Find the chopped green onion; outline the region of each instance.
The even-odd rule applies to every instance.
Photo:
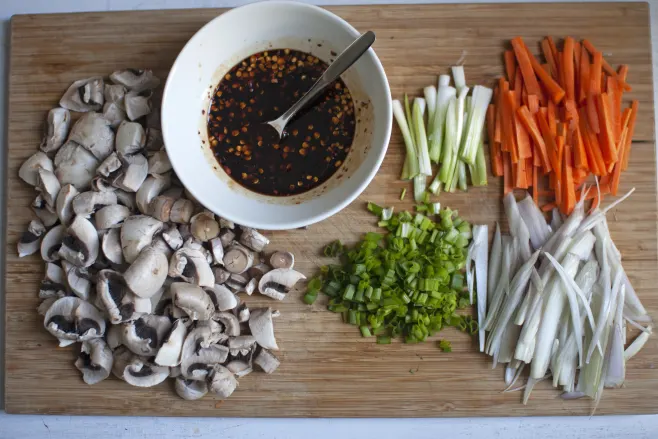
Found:
[[[445,340],[439,340],[438,345],[440,349],[444,352],[452,352],[451,344],[449,341]]]
[[[387,336],[378,336],[377,339],[377,344],[390,344],[391,342],[391,337]]]
[[[313,293],[309,292],[303,296],[303,301],[307,304],[311,305],[312,304],[316,301],[317,297],[317,292]]]
[[[407,190],[406,188],[403,188],[400,195],[400,200],[403,201],[405,197]]]
[[[393,100],[393,112],[403,137],[406,149],[406,156],[401,177],[402,180],[407,180],[412,178],[419,174],[418,162],[418,158],[416,153],[416,149],[412,131],[410,129],[408,121],[411,122],[411,115],[409,111],[407,117],[405,117],[405,113],[399,100]],[[408,108],[408,100],[405,94],[405,103]]]
[[[363,337],[371,337],[372,335],[369,328],[366,326],[360,326],[360,331]]]

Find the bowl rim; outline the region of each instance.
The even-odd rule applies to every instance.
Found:
[[[267,230],[289,230],[304,227],[324,220],[338,213],[359,197],[372,181],[382,164],[389,146],[392,129],[392,97],[387,75],[379,58],[371,46],[368,50],[372,56],[374,66],[384,79],[386,122],[383,147],[379,151],[375,163],[368,172],[362,182],[344,198],[330,208],[303,218],[283,223],[270,223],[261,219],[264,215],[254,215],[252,221],[251,217],[248,223],[231,217],[230,212],[217,212],[205,203],[204,196],[199,194],[192,186],[189,179],[182,173],[178,172],[176,160],[171,160],[173,170],[185,189],[203,206],[223,218],[240,224],[249,227]],[[287,0],[270,0],[268,1],[260,1],[232,8],[214,18],[197,30],[180,51],[170,69],[163,91],[161,109],[161,128],[165,149],[169,155],[166,130],[167,112],[164,111],[173,77],[179,67],[181,55],[199,39],[205,30],[219,20],[227,20],[238,10],[247,10],[260,7],[264,4],[271,6],[282,6],[312,9],[342,26],[356,38],[361,34],[349,23],[341,17],[321,7],[311,4]]]

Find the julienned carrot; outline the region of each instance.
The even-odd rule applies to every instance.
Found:
[[[504,95],[504,105],[506,108],[505,114],[507,119],[506,122],[507,127],[506,128],[508,140],[508,152],[510,152],[512,163],[516,164],[519,160],[518,147],[516,137],[515,108],[516,110],[515,101],[515,96],[513,91],[507,91]]]
[[[539,110],[539,101],[538,97],[534,95],[530,95],[528,98],[528,104],[527,106],[531,114],[536,114]]]
[[[619,88],[615,79],[611,77],[607,77],[607,91],[609,102],[609,107],[611,112],[610,117],[611,115],[612,128],[615,144],[619,144],[621,133],[621,96]],[[619,106],[617,106],[618,97],[619,95]]]
[[[554,135],[551,133],[546,120],[540,114],[537,118],[538,123],[544,142],[546,146],[547,154],[552,169],[558,169],[559,166],[557,162],[557,148]]]
[[[513,83],[515,76],[516,62],[513,50],[506,50],[504,53],[505,70],[509,83]]]
[[[635,124],[637,116],[639,102],[637,100],[633,100],[631,107],[631,112],[627,128],[627,134],[626,136],[624,154],[622,164],[622,169],[625,170],[627,169],[632,145],[632,139],[634,135]]]
[[[539,205],[539,195],[538,178],[539,168],[535,166],[532,166],[532,179],[533,195],[533,199],[536,205]]]
[[[565,92],[558,82],[555,81],[550,74],[545,71],[539,62],[529,50],[523,41],[519,38],[520,42],[519,43],[525,50],[527,58],[530,62],[534,72],[541,81],[548,93],[551,100],[557,104],[564,98]],[[540,89],[539,95],[543,97],[543,93]],[[524,81],[527,81],[524,74]],[[530,88],[528,88],[530,94]]]
[[[503,175],[502,155],[499,149],[499,145],[495,140],[494,130],[495,128],[495,108],[493,104],[488,107],[486,116],[487,120],[488,137],[492,172],[495,176],[499,177]]]
[[[584,170],[585,171],[589,171],[588,161],[583,140],[580,131],[579,127],[576,127],[573,138],[574,156],[574,160],[575,168]]]
[[[535,71],[533,74],[533,66],[531,62],[531,56],[526,47],[521,37],[515,37],[511,42],[518,65],[523,77],[524,82],[529,94],[533,94],[539,96],[543,95],[542,94],[540,87],[535,74],[539,74]],[[546,75],[546,72],[539,66],[543,74]]]
[[[550,46],[548,39],[544,39],[541,43],[542,52],[549,66],[549,70],[554,80],[558,80],[558,70],[556,62],[553,56],[553,52]]]
[[[595,96],[601,93],[602,62],[603,60],[601,52],[593,52],[593,61],[590,70],[590,90]]]
[[[607,175],[607,171],[599,146],[597,136],[592,130],[587,119],[584,114],[585,110],[581,108],[581,112],[579,120],[581,134],[585,143],[588,162],[590,169],[594,174],[594,175],[601,176]]]
[[[502,151],[510,151],[514,144],[514,136],[512,118],[509,114],[506,95],[509,88],[509,83],[506,81],[499,81],[499,88],[502,83],[502,87],[499,93],[499,111],[501,122],[501,134],[502,138],[501,147]]]
[[[564,73],[564,83],[566,91],[566,98],[570,100],[575,100],[576,97],[575,92],[575,81],[574,58],[574,41],[572,37],[567,37],[564,42],[564,45],[562,57],[562,69]]]
[[[525,128],[517,112],[518,107],[514,107],[514,120],[518,154],[520,160],[527,159],[532,157],[532,147],[528,133]]]
[[[533,116],[526,106],[522,106],[517,112],[519,119],[532,138],[535,146],[538,148],[544,167],[549,173],[552,168],[550,160],[548,156],[545,142],[539,127],[537,125]]]
[[[506,152],[502,153],[503,158],[504,180],[504,194],[514,191],[514,184],[512,178],[512,166],[510,154]]]
[[[500,77],[498,86],[495,90],[494,95],[496,108],[495,121],[495,130],[494,134],[495,142],[502,143],[503,139],[502,132],[502,104],[502,99],[501,94],[504,87],[504,79]]]
[[[602,68],[605,69],[606,73],[611,76],[618,80],[617,74],[613,68],[604,60],[602,60]],[[585,39],[582,43],[585,48],[592,54],[598,51],[596,49],[589,40]],[[624,79],[621,83],[625,91],[630,91],[633,89],[626,83]]]
[[[577,100],[579,95],[580,73],[581,46],[581,44],[577,40],[574,44],[573,56],[574,60],[574,64],[575,86],[575,99]]]
[[[579,89],[580,91],[578,100],[581,105],[586,101],[589,90],[590,74],[590,60],[589,55],[586,49],[583,47],[581,48],[580,65],[580,76]]]
[[[612,173],[610,183],[610,189],[611,193],[615,196],[617,195],[620,179],[621,172],[623,167],[623,160],[618,160],[615,164]],[[625,146],[623,142],[620,145],[619,156],[622,157],[624,156],[624,150]],[[624,135],[626,135],[626,131]]]
[[[551,102],[549,102],[547,108],[547,120],[550,131],[553,136],[557,136],[557,120],[556,109],[555,105]]]
[[[526,159],[525,172],[526,170],[526,181],[527,187],[532,187],[533,185],[533,169],[534,171],[533,158],[531,157]]]
[[[525,159],[519,159],[519,160],[516,166],[516,176],[515,187],[523,189],[527,189],[528,187],[527,183],[526,170],[526,163],[527,163]]]
[[[524,85],[520,69],[516,69],[514,80],[512,89],[514,93],[516,108],[522,105],[522,96]]]
[[[617,162],[618,156],[613,131],[613,123],[611,119],[608,95],[603,93],[598,95],[596,101],[599,119],[600,132],[599,137],[599,146],[600,146],[604,161],[607,164]]]
[[[576,204],[575,191],[573,176],[572,162],[571,161],[572,153],[569,145],[565,145],[563,165],[563,177],[560,182],[564,193],[562,201],[563,213],[567,214],[571,214]]]
[[[596,105],[596,95],[590,90],[588,93],[585,107],[587,112],[588,123],[590,127],[595,134],[599,134],[600,130],[599,122],[599,118]]]

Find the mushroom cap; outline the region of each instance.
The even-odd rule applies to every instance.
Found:
[[[27,256],[35,253],[40,250],[41,239],[46,232],[46,229],[43,223],[38,219],[33,219],[29,224],[27,229],[21,236],[18,242],[17,247],[19,257]]]
[[[223,226],[221,226],[220,233],[219,237],[224,248],[228,247],[234,240],[236,235],[232,228],[227,228]],[[220,218],[220,222],[221,224],[221,220]]]
[[[214,213],[207,211],[203,211],[193,216],[190,221],[192,235],[201,242],[206,242],[218,236],[220,229],[218,222],[214,218]]]
[[[201,287],[191,284],[183,282],[173,282],[170,287],[170,293],[172,297],[174,305],[181,309],[193,320],[207,320],[211,318],[214,312],[215,307],[210,297]]]
[[[138,92],[155,88],[160,84],[160,80],[155,76],[153,74],[152,70],[132,69],[126,69],[113,72],[110,76],[110,80],[116,84],[119,84],[125,87],[126,89]]]
[[[40,167],[37,171],[37,189],[41,194],[43,198],[51,209],[54,209],[57,196],[61,187],[61,185],[56,175],[51,171]]]
[[[72,201],[80,192],[70,183],[62,186],[56,199],[55,208],[59,219],[63,224],[68,226],[71,222],[74,216]]]
[[[33,202],[31,206],[35,214],[43,223],[45,227],[50,227],[56,224],[58,220],[58,218],[52,207],[47,205],[46,201],[41,194],[38,194]]]
[[[209,377],[210,383],[210,391],[222,399],[226,399],[234,392],[238,385],[238,382],[232,372],[222,365],[215,365],[212,370]]]
[[[151,99],[152,93],[147,91],[137,92],[133,90],[127,93],[124,98],[124,104],[129,120],[134,121],[141,117],[149,114],[152,110],[152,106]]]
[[[278,368],[280,364],[280,360],[271,352],[265,348],[261,348],[260,350],[254,358],[253,363],[262,369],[265,373],[270,374],[274,372]]]
[[[265,247],[269,244],[269,239],[256,230],[252,228],[242,227],[242,231],[239,242],[250,249],[259,252],[263,251]]]
[[[114,182],[115,186],[123,190],[136,193],[145,180],[148,174],[148,163],[146,158],[141,154],[137,154],[121,156],[122,166],[122,173]]]
[[[108,377],[112,368],[114,359],[112,352],[107,343],[101,338],[86,341],[82,343],[79,356],[75,363],[75,367],[82,372],[84,382],[90,385],[92,385],[104,380]]]
[[[236,296],[229,289],[224,286],[220,284],[216,284],[211,288],[205,289],[216,308],[220,311],[226,311],[231,310],[238,306],[238,300]]]
[[[148,246],[143,249],[135,260],[124,273],[124,278],[127,285],[135,295],[144,298],[150,298],[161,288],[167,278],[168,268],[168,262],[166,254],[152,246]]]
[[[123,324],[122,344],[134,353],[140,355],[151,357],[156,355],[166,335],[171,329],[171,323],[168,317],[148,314],[140,317],[136,320],[132,322]]]
[[[176,278],[180,278],[188,282],[204,287],[213,288],[215,281],[214,275],[205,255],[200,249],[192,248],[189,246],[183,246],[174,253],[169,262],[169,276]]]
[[[253,336],[258,344],[264,348],[273,350],[277,350],[279,349],[275,338],[273,325],[271,308],[255,308],[250,311],[249,327]]]
[[[171,183],[171,177],[169,172],[165,174],[159,174],[149,175],[136,192],[136,203],[140,212],[148,215],[151,201],[163,191],[170,187]]]
[[[119,125],[116,135],[115,144],[116,151],[119,155],[124,156],[135,154],[143,150],[146,140],[146,135],[144,129],[140,123],[125,121]]]
[[[82,146],[94,155],[97,160],[102,161],[113,152],[115,136],[109,121],[104,118],[101,114],[91,112],[83,115],[73,126],[69,135],[68,142],[74,142]]]
[[[162,229],[163,223],[147,215],[134,215],[125,219],[121,229],[121,245],[126,262],[131,263],[135,261],[142,249],[151,244],[154,234],[158,232]]]
[[[223,333],[229,336],[240,336],[240,323],[235,315],[229,312],[218,312],[213,315],[212,319],[222,324],[223,328]]]
[[[55,174],[62,185],[71,184],[79,191],[83,191],[89,188],[99,162],[95,156],[81,145],[73,141],[69,140],[58,150],[54,158]]]
[[[190,222],[192,215],[194,211],[194,203],[188,199],[180,198],[173,203],[170,214],[170,221],[181,224],[185,224]]]
[[[181,363],[181,357],[183,344],[187,335],[187,327],[183,319],[177,319],[174,323],[170,331],[165,337],[161,346],[154,360],[156,364],[163,366],[175,367]]]
[[[115,192],[106,192],[86,191],[79,194],[72,199],[72,208],[75,215],[80,215],[88,218],[97,210],[104,206],[113,205],[117,205],[117,198]]]
[[[51,152],[55,151],[62,146],[67,136],[71,121],[71,116],[69,110],[58,107],[50,110],[47,117],[46,124],[46,131],[41,142],[40,149],[45,152]]]
[[[205,396],[208,392],[208,385],[206,381],[194,380],[188,380],[180,376],[175,378],[175,390],[178,395],[182,398],[186,400],[197,400]]]
[[[103,235],[101,243],[101,248],[104,256],[111,262],[115,264],[120,265],[124,263],[123,253],[122,252],[120,238],[120,229],[116,228],[111,228]]]
[[[83,300],[90,300],[91,282],[87,277],[88,273],[84,270],[74,265],[67,261],[62,261],[62,266],[66,279],[66,283],[70,291]]]
[[[122,122],[127,120],[127,115],[122,105],[118,103],[114,102],[105,102],[102,113],[103,117],[108,121],[113,129],[117,129]]]
[[[242,377],[247,375],[253,371],[251,364],[245,361],[241,360],[232,360],[227,363],[225,367],[238,378]]]
[[[61,247],[58,254],[64,259],[79,267],[89,267],[96,261],[99,251],[99,238],[96,230],[92,223],[81,215],[77,215],[67,230],[67,235],[63,238]]]
[[[214,344],[206,348],[199,348],[191,352],[186,348],[187,338],[182,353],[181,370],[182,376],[188,379],[197,380],[201,380],[206,379],[214,366],[224,363],[228,357],[228,348],[222,345]]]
[[[88,302],[73,296],[68,296],[57,300],[49,309],[44,318],[44,327],[53,335],[61,340],[84,341],[104,336],[106,325],[105,320],[101,312]]]
[[[183,240],[181,235],[178,229],[175,224],[170,224],[162,233],[162,237],[170,248],[175,251],[179,249],[183,244]]]
[[[38,151],[27,159],[20,167],[18,173],[19,177],[28,184],[36,187],[38,178],[38,169],[45,169],[52,172],[54,169],[52,160],[42,151]]]
[[[291,269],[273,269],[262,276],[259,282],[258,288],[260,293],[277,300],[283,300],[292,287],[300,280],[306,279],[306,277],[301,273]]]
[[[110,103],[123,104],[123,100],[125,95],[127,91],[126,87],[121,84],[104,84],[104,94],[105,104]]]
[[[172,170],[172,165],[168,157],[166,150],[161,150],[154,153],[148,160],[148,170],[149,174],[161,174]]]
[[[112,204],[101,208],[95,213],[94,218],[97,229],[101,230],[104,229],[121,227],[126,218],[130,216],[131,212],[129,208],[120,204]],[[116,193],[115,198],[116,200]]]
[[[139,316],[136,298],[127,286],[123,277],[120,273],[113,270],[106,269],[101,271],[97,274],[96,293],[98,298],[109,317],[112,324],[116,324],[129,321]],[[150,301],[146,299],[148,303],[150,313]]]
[[[62,97],[59,102],[60,106],[68,110],[79,112],[97,111],[101,109],[104,101],[103,93],[104,89],[103,79],[100,77],[92,77],[86,79],[78,80],[71,84]]]
[[[66,234],[66,226],[60,224],[52,228],[46,233],[41,242],[41,256],[44,261],[49,262],[53,262],[60,259],[59,252],[63,240]]]
[[[139,387],[152,387],[166,380],[169,376],[169,367],[158,366],[148,362],[142,358],[138,357],[133,357],[132,361],[126,366],[123,372],[123,380],[130,384]]]

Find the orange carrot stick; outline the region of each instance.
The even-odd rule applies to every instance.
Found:
[[[525,171],[526,177],[526,185],[528,188],[533,186],[533,169],[534,171],[533,158],[531,157],[526,159]]]
[[[597,134],[600,132],[599,119],[598,113],[596,105],[596,95],[590,90],[587,96],[586,107],[587,113],[588,123],[593,132]]]
[[[616,196],[618,191],[619,184],[621,172],[623,167],[623,159],[616,162],[611,175],[610,186],[610,190],[612,195]],[[625,142],[621,142],[620,146],[619,155],[623,158],[624,152]]]
[[[504,58],[505,70],[509,83],[513,83],[515,76],[516,62],[513,50],[506,50],[504,53]]]
[[[578,100],[581,105],[586,101],[589,89],[590,79],[590,61],[588,53],[584,47],[581,48],[580,67],[580,76],[579,89],[580,91]]]
[[[549,66],[549,71],[554,80],[558,80],[558,70],[556,62],[548,39],[546,37],[541,43],[542,52]]]
[[[565,92],[558,82],[555,81],[550,74],[546,71],[532,54],[521,39],[519,43],[525,50],[527,58],[531,65],[534,72],[541,81],[554,103],[559,103],[564,98]],[[524,79],[527,87],[528,83],[525,77],[525,72],[524,74]],[[528,87],[529,94],[533,94],[530,87]],[[543,96],[543,92],[539,89],[540,96]],[[532,75],[532,76],[536,83],[536,77]],[[539,88],[538,83],[537,86]]]
[[[591,66],[590,73],[590,90],[595,96],[601,93],[602,62],[603,60],[601,52],[595,52],[593,55],[593,62]]]
[[[613,68],[604,60],[602,60],[602,68],[611,76],[618,80],[617,74]],[[586,39],[582,42],[584,48],[586,48],[592,55],[596,52],[598,52],[591,42]],[[621,84],[625,91],[632,91],[631,87],[624,81],[620,81],[620,85]]]
[[[516,111],[519,117],[519,119],[532,138],[534,144],[539,151],[538,152],[541,157],[542,162],[548,173],[552,168],[552,166],[547,152],[547,148],[541,130],[537,125],[533,116],[530,112],[527,107],[523,106]],[[543,120],[542,116],[538,115],[537,119]]]
[[[517,168],[515,186],[518,188],[527,189],[528,185],[527,186],[526,169],[526,163],[527,163],[525,159],[520,159],[515,167]]]
[[[557,161],[557,148],[554,135],[552,134],[548,125],[546,121],[543,117],[537,117],[538,123],[545,144],[550,165],[554,170],[559,168]]]
[[[597,101],[596,101],[599,119],[600,132],[599,137],[599,146],[600,146],[604,161],[607,164],[612,163],[617,161],[618,157],[613,131],[613,125],[610,114],[609,101],[608,97],[606,93],[603,93],[597,96]]]
[[[528,104],[527,106],[531,114],[536,114],[539,110],[539,101],[538,97],[534,95],[530,95],[529,97],[528,95]]]
[[[533,196],[533,200],[537,206],[538,204],[539,206],[539,195],[538,178],[539,168],[535,166],[532,166],[532,178]]]
[[[609,76],[606,78],[607,86],[607,91],[609,103],[610,114],[612,126],[613,138],[616,146],[619,142],[621,133],[621,99],[619,100],[620,106],[616,107],[617,97],[619,94],[619,88],[616,81],[613,77]]]
[[[512,166],[510,154],[506,152],[502,152],[503,160],[503,166],[504,174],[503,172],[504,182],[504,193],[505,195],[513,191],[514,187],[512,177]]]
[[[575,90],[575,99],[577,100],[579,96],[579,88],[581,76],[580,73],[580,62],[582,49],[581,44],[575,40],[574,45],[573,53],[574,63]]]
[[[563,177],[560,183],[562,184],[564,193],[563,200],[564,213],[571,214],[574,208],[576,203],[574,182],[573,179],[573,172],[571,159],[572,155],[571,150],[569,145],[565,145],[565,149],[563,165],[564,168],[563,173]]]
[[[506,132],[507,131],[509,146],[508,146],[511,157],[512,163],[516,164],[519,158],[517,141],[516,137],[518,133],[516,132],[515,115],[515,96],[513,91],[507,91],[505,94],[505,122],[507,126]]]
[[[575,89],[575,82],[574,59],[574,42],[573,38],[568,36],[564,42],[564,47],[562,59],[562,68],[564,75],[566,94],[566,98],[570,100],[576,100]]]
[[[522,106],[522,95],[524,84],[521,71],[518,68],[515,73],[513,88],[515,100],[516,107]]]
[[[607,173],[606,167],[598,144],[598,140],[596,134],[591,129],[589,125],[588,120],[585,116],[585,109],[581,108],[580,112],[581,112],[579,120],[581,134],[585,143],[588,162],[590,169],[595,175],[600,176],[606,175]]]
[[[633,139],[636,120],[638,109],[639,102],[637,100],[633,100],[631,107],[631,112],[627,127],[628,131],[626,136],[624,152],[623,161],[623,170],[627,170],[632,144],[632,139]]]
[[[547,112],[547,120],[550,131],[553,136],[557,136],[557,120],[556,109],[555,105],[551,102],[548,103]]]
[[[512,118],[508,113],[507,100],[506,95],[509,88],[509,83],[506,81],[502,81],[502,88],[500,89],[499,98],[500,100],[498,109],[501,122],[502,151],[510,151],[514,144],[513,126],[511,123]]]
[[[585,151],[585,147],[580,131],[579,127],[576,127],[573,138],[574,154],[574,158],[575,168],[584,170],[589,171],[587,156]]]
[[[494,132],[495,128],[495,123],[494,119],[495,115],[495,109],[494,105],[489,105],[486,116],[487,120],[488,140],[489,144],[490,156],[492,173],[498,177],[503,176],[502,156],[497,149]]]
[[[558,205],[554,202],[550,202],[552,203],[548,203],[542,206],[541,209],[544,212],[549,212],[553,210]]]
[[[515,37],[511,42],[514,50],[515,56],[523,77],[523,80],[528,90],[528,94],[534,94],[538,96],[542,95],[540,87],[535,74],[539,75],[539,73],[533,71],[533,66],[531,60],[535,58],[528,51],[521,37]],[[547,74],[543,69],[539,68],[545,76]]]

